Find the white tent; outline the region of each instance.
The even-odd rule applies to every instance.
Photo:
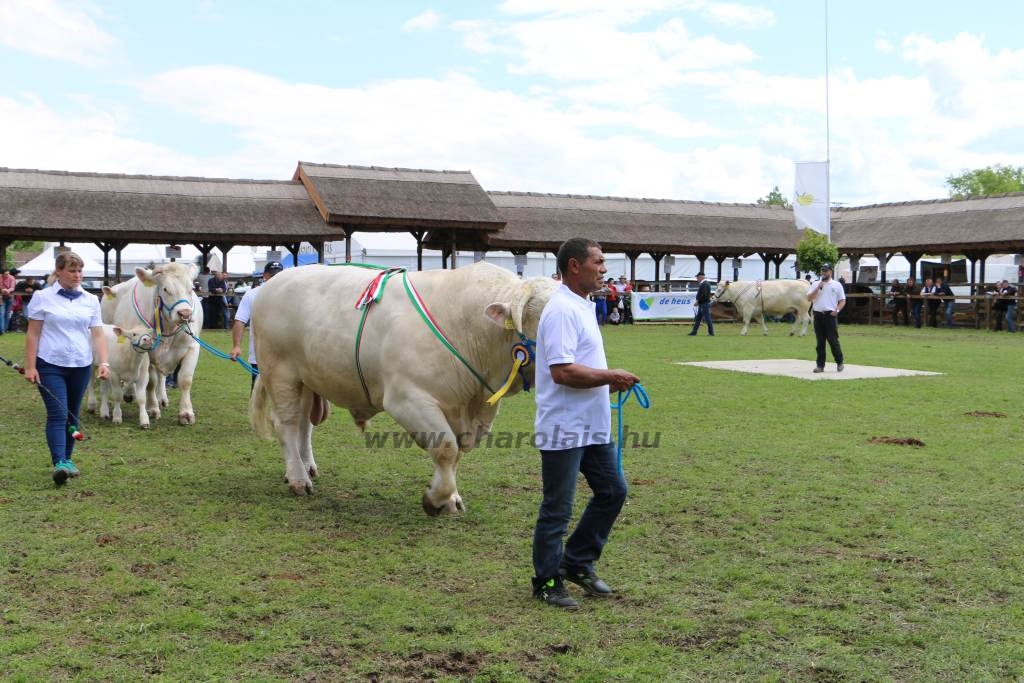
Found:
[[[52,248],[47,248],[42,253],[18,268],[20,277],[31,275],[45,278],[55,271],[55,256]],[[80,254],[84,264],[83,275],[85,279],[103,278],[103,266],[87,256]]]

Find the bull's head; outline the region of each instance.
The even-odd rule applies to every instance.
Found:
[[[198,270],[195,265],[174,262],[157,266],[152,269],[136,268],[136,275],[146,287],[156,287],[156,300],[160,308],[160,313],[173,325],[188,322],[192,316],[192,304],[193,282]]]
[[[530,339],[535,339],[542,309],[560,284],[548,278],[531,278],[520,283],[509,302],[495,302],[486,307],[485,314],[491,322],[501,327],[517,332]]]
[[[731,283],[729,281],[720,282],[712,296],[712,301],[728,302],[732,301],[732,292],[729,288]]]
[[[485,314],[490,321],[506,330],[511,348],[513,363],[508,380],[513,380],[517,371],[522,381],[522,388],[528,390],[534,381],[533,344],[536,338],[541,314],[545,305],[559,285],[548,278],[533,278],[518,284],[514,290],[510,301],[489,304],[485,309]],[[506,385],[487,400],[487,404],[494,405],[503,396],[510,385]]]

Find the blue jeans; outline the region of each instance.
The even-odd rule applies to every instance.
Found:
[[[79,415],[82,401],[91,377],[92,365],[80,367],[64,367],[51,364],[38,357],[36,366],[39,373],[40,391],[47,413],[45,433],[53,464],[71,458],[75,442],[69,433],[69,424],[80,428]]]
[[[558,575],[560,566],[565,566],[577,571],[592,570],[608,539],[612,527],[626,499],[627,485],[624,475],[619,472],[615,444],[610,443],[555,451],[541,451],[543,494],[533,540],[533,562],[536,577],[543,582]],[[563,550],[563,538],[567,531],[572,512],[577,483],[577,474],[582,472],[593,494]]]
[[[915,327],[919,329],[922,325],[922,306],[923,302],[919,300],[913,302],[912,307],[912,315],[914,319]]]
[[[1016,332],[1016,316],[1017,308],[1016,304],[1010,304],[1007,308],[1006,312],[1007,332]]]
[[[947,301],[945,305],[945,315],[946,323],[947,327],[952,328],[954,327],[953,316],[954,305],[955,301]]]
[[[706,322],[708,329],[708,334],[712,336],[714,335],[714,328],[710,310],[711,303],[699,304],[690,335],[696,335],[702,320]]]
[[[0,334],[9,331],[9,322],[13,312],[13,301],[6,301],[0,300]]]

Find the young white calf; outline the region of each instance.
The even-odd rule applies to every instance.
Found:
[[[110,418],[114,424],[120,424],[122,420],[122,403],[126,387],[130,386],[134,387],[134,397],[139,406],[139,423],[141,428],[148,429],[150,425],[149,416],[147,412],[146,389],[149,378],[149,352],[153,346],[154,335],[148,327],[138,327],[128,330],[106,323],[103,327],[108,350],[108,359],[110,366],[110,379],[101,381],[100,398],[100,416],[105,419]],[[95,412],[97,402],[94,395],[93,384],[99,380],[92,380],[88,386],[88,412]],[[111,412],[108,399],[112,401],[113,407]]]

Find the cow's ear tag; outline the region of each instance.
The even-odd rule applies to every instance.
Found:
[[[152,281],[143,280],[143,284],[146,288],[152,287],[156,284]]]
[[[504,328],[507,330],[514,330],[514,324],[511,318],[507,318],[504,323]]]
[[[119,344],[123,344],[125,341],[125,337],[120,335],[117,338],[116,343]]]

